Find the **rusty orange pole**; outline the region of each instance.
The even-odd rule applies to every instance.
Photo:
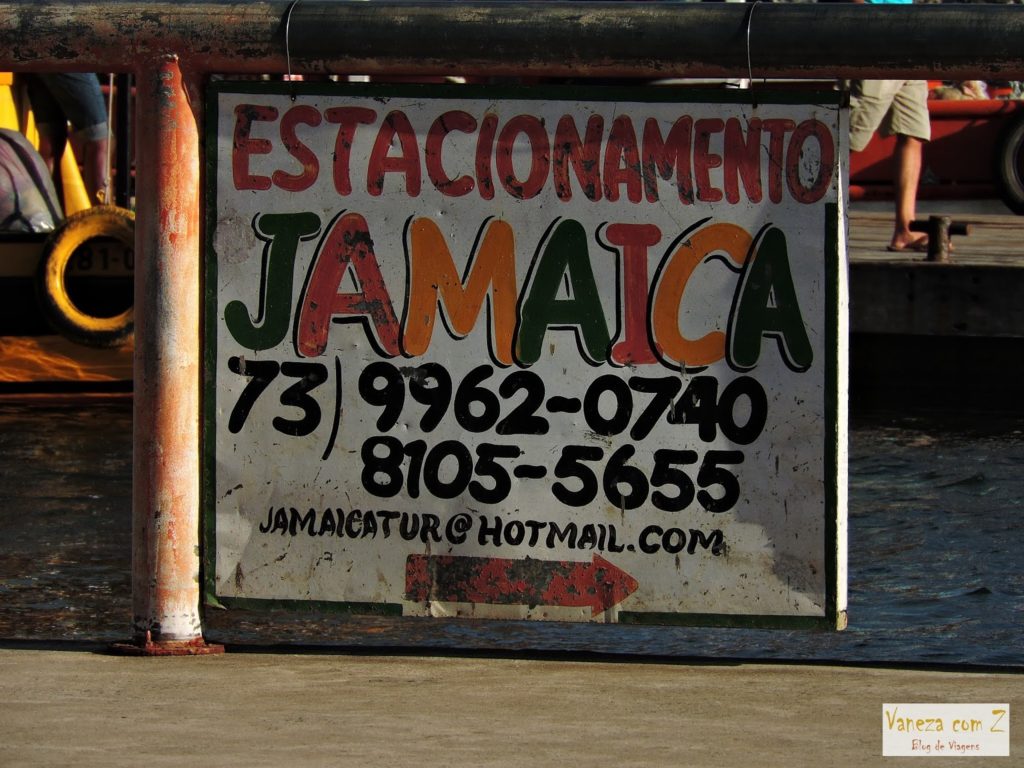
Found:
[[[137,205],[135,305],[141,309],[135,316],[133,507],[133,643],[117,650],[153,655],[206,653],[224,650],[203,642],[200,612],[199,542],[200,469],[199,465],[200,313],[200,159],[197,123],[186,90],[187,83],[176,56],[169,56],[141,69],[137,84]]]

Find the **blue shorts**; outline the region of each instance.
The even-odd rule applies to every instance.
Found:
[[[107,137],[107,112],[97,76],[92,73],[60,73],[56,74],[33,74],[25,76],[36,123],[41,133],[52,135],[63,131],[67,122],[71,123],[77,136],[86,141],[94,141]]]

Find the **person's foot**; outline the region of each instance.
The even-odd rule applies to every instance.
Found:
[[[926,252],[928,248],[928,237],[925,235],[919,235],[912,233],[895,233],[887,249],[888,251],[897,252],[907,251],[922,252]]]

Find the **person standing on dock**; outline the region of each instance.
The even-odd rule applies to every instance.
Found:
[[[84,183],[91,202],[107,202],[109,151],[108,119],[107,110],[97,75],[89,73],[42,73],[24,75],[39,135],[39,152],[52,174],[70,138],[76,144],[75,151],[81,159]],[[75,131],[69,135],[68,123]]]
[[[930,119],[927,105],[928,87],[925,80],[856,80],[851,82],[850,149],[858,152],[864,149],[877,130],[883,136],[896,135],[895,206],[895,227],[888,251],[927,251],[928,237],[911,232],[910,226],[916,215],[917,190],[921,172],[923,143],[930,140]],[[913,0],[867,0],[873,3],[910,4]],[[866,0],[853,0],[862,4]]]

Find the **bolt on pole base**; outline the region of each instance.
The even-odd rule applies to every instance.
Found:
[[[127,656],[145,656],[150,657],[167,656],[221,655],[225,653],[225,648],[222,644],[208,643],[202,638],[183,640],[175,640],[153,641],[151,633],[147,631],[144,638],[137,642],[112,643],[109,647],[111,654]]]

